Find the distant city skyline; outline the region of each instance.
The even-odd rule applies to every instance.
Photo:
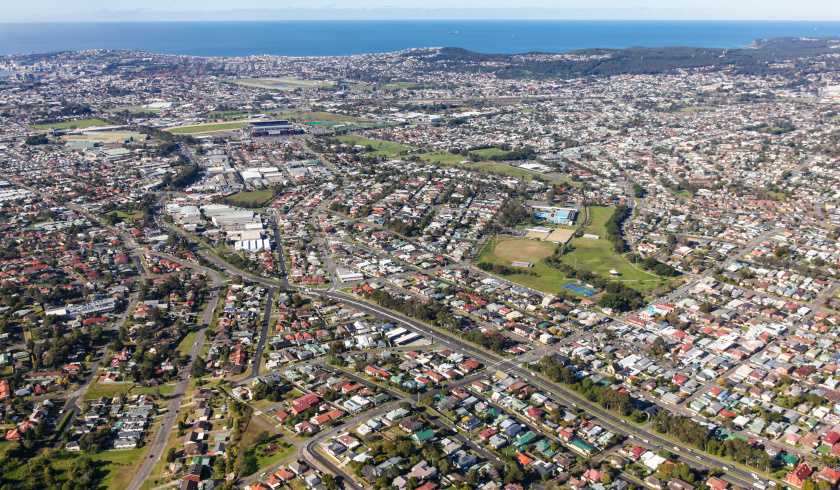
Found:
[[[432,0],[406,0],[397,4],[392,0],[293,0],[281,2],[266,0],[241,0],[233,4],[226,0],[185,0],[175,3],[169,0],[81,0],[70,2],[63,0],[33,0],[6,5],[0,15],[0,21],[10,22],[65,21],[154,21],[295,20],[494,19],[639,20],[805,20],[840,21],[840,2],[825,0],[801,0],[794,3],[787,0],[738,0],[710,0],[700,3],[688,0],[573,0],[567,1],[531,0],[511,8],[509,2],[498,0],[466,0],[454,1]]]

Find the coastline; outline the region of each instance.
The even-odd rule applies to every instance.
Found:
[[[100,49],[107,49],[205,57],[270,56],[341,56],[391,52],[431,46],[452,46],[483,54],[564,53],[585,49],[620,49],[634,47],[662,48],[680,47],[730,49],[749,48],[756,39],[791,37],[840,37],[840,21],[706,21],[684,20],[665,21],[631,20],[474,20],[302,20],[178,21],[141,21],[0,23],[0,55],[9,56]]]

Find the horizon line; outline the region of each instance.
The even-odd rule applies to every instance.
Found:
[[[97,24],[120,23],[254,23],[281,22],[417,22],[466,21],[486,22],[491,21],[501,22],[514,21],[552,22],[560,21],[567,22],[608,22],[612,23],[635,22],[672,22],[676,23],[705,22],[750,22],[803,23],[840,23],[840,19],[786,19],[764,18],[696,18],[692,19],[670,18],[630,18],[624,19],[602,18],[579,18],[559,17],[539,18],[527,16],[521,17],[435,17],[413,18],[404,17],[382,18],[375,17],[369,18],[285,18],[263,19],[251,18],[235,19],[169,19],[165,18],[136,20],[128,19],[92,19],[54,20],[0,20],[0,25],[5,24],[77,24],[84,23]]]

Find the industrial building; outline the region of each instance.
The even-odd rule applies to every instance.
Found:
[[[251,122],[245,129],[251,137],[264,137],[281,136],[303,134],[304,130],[297,126],[286,120],[273,120],[269,121],[261,121]]]

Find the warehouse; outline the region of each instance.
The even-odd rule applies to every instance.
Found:
[[[247,128],[248,134],[252,137],[266,137],[304,134],[303,130],[286,120],[273,120],[269,121],[262,121],[252,122]]]

